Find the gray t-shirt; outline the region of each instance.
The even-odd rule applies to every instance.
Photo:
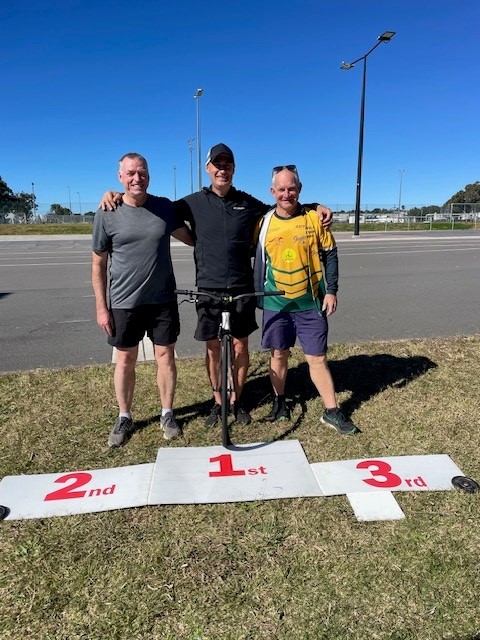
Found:
[[[164,303],[175,300],[174,290],[176,286],[170,251],[170,233],[184,224],[177,216],[172,202],[166,198],[149,195],[142,207],[133,207],[123,203],[114,212],[98,210],[94,219],[92,241],[92,250],[98,253],[109,252],[109,292],[111,308],[121,308],[130,309],[140,305]]]

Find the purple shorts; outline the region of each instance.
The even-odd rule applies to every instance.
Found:
[[[264,310],[263,319],[262,348],[269,349],[287,350],[294,346],[297,336],[305,354],[314,356],[319,355],[325,355],[327,351],[328,323],[326,317],[320,314],[315,310],[302,311],[293,313]]]

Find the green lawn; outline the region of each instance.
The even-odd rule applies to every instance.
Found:
[[[90,640],[118,639],[241,640],[285,639],[472,640],[480,638],[480,495],[454,491],[394,494],[407,517],[402,521],[357,522],[345,496],[228,504],[146,507],[78,516],[1,522],[0,579],[0,635],[1,639]],[[234,428],[233,437],[238,442],[263,441],[274,437],[299,439],[310,462],[397,455],[448,454],[466,475],[480,481],[480,430],[479,407],[480,340],[480,336],[331,346],[330,361],[342,405],[363,431],[355,437],[341,437],[319,423],[322,406],[309,380],[301,354],[294,349],[289,376],[289,395],[293,409],[292,423],[272,425],[262,421],[269,409],[266,354],[254,354],[244,395],[255,419],[251,425]],[[219,445],[219,431],[204,431],[203,422],[210,398],[202,358],[178,360],[177,415],[186,432],[183,441],[165,442],[160,436],[153,364],[139,365],[134,415],[141,427],[124,448],[111,450],[105,444],[116,414],[111,366],[31,371],[0,376],[0,475],[36,474],[122,466],[154,462],[158,447]]]

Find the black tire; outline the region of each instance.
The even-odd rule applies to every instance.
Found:
[[[228,426],[228,420],[230,405],[229,375],[231,364],[231,340],[229,335],[224,335],[221,340],[221,417],[222,439],[222,444],[225,448],[231,444]]]
[[[477,482],[470,478],[465,476],[456,476],[452,478],[452,485],[456,488],[468,493],[474,493],[480,490],[480,486]]]
[[[8,507],[1,505],[0,506],[0,520],[2,520],[6,518],[9,514],[10,513],[10,509]]]

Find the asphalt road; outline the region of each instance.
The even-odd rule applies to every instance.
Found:
[[[340,262],[340,284],[338,312],[330,321],[330,343],[443,336],[480,333],[480,230],[449,232],[363,232],[355,239],[348,233],[336,233]],[[93,296],[90,283],[90,236],[34,237],[0,237],[0,372],[72,366],[111,362],[112,352],[95,321]],[[180,306],[182,332],[177,345],[177,356],[203,354],[203,346],[192,339],[195,320],[194,306],[186,303]],[[173,244],[172,253],[178,288],[194,288],[194,273],[191,247]],[[258,348],[260,334],[258,330],[251,339],[252,348]]]

